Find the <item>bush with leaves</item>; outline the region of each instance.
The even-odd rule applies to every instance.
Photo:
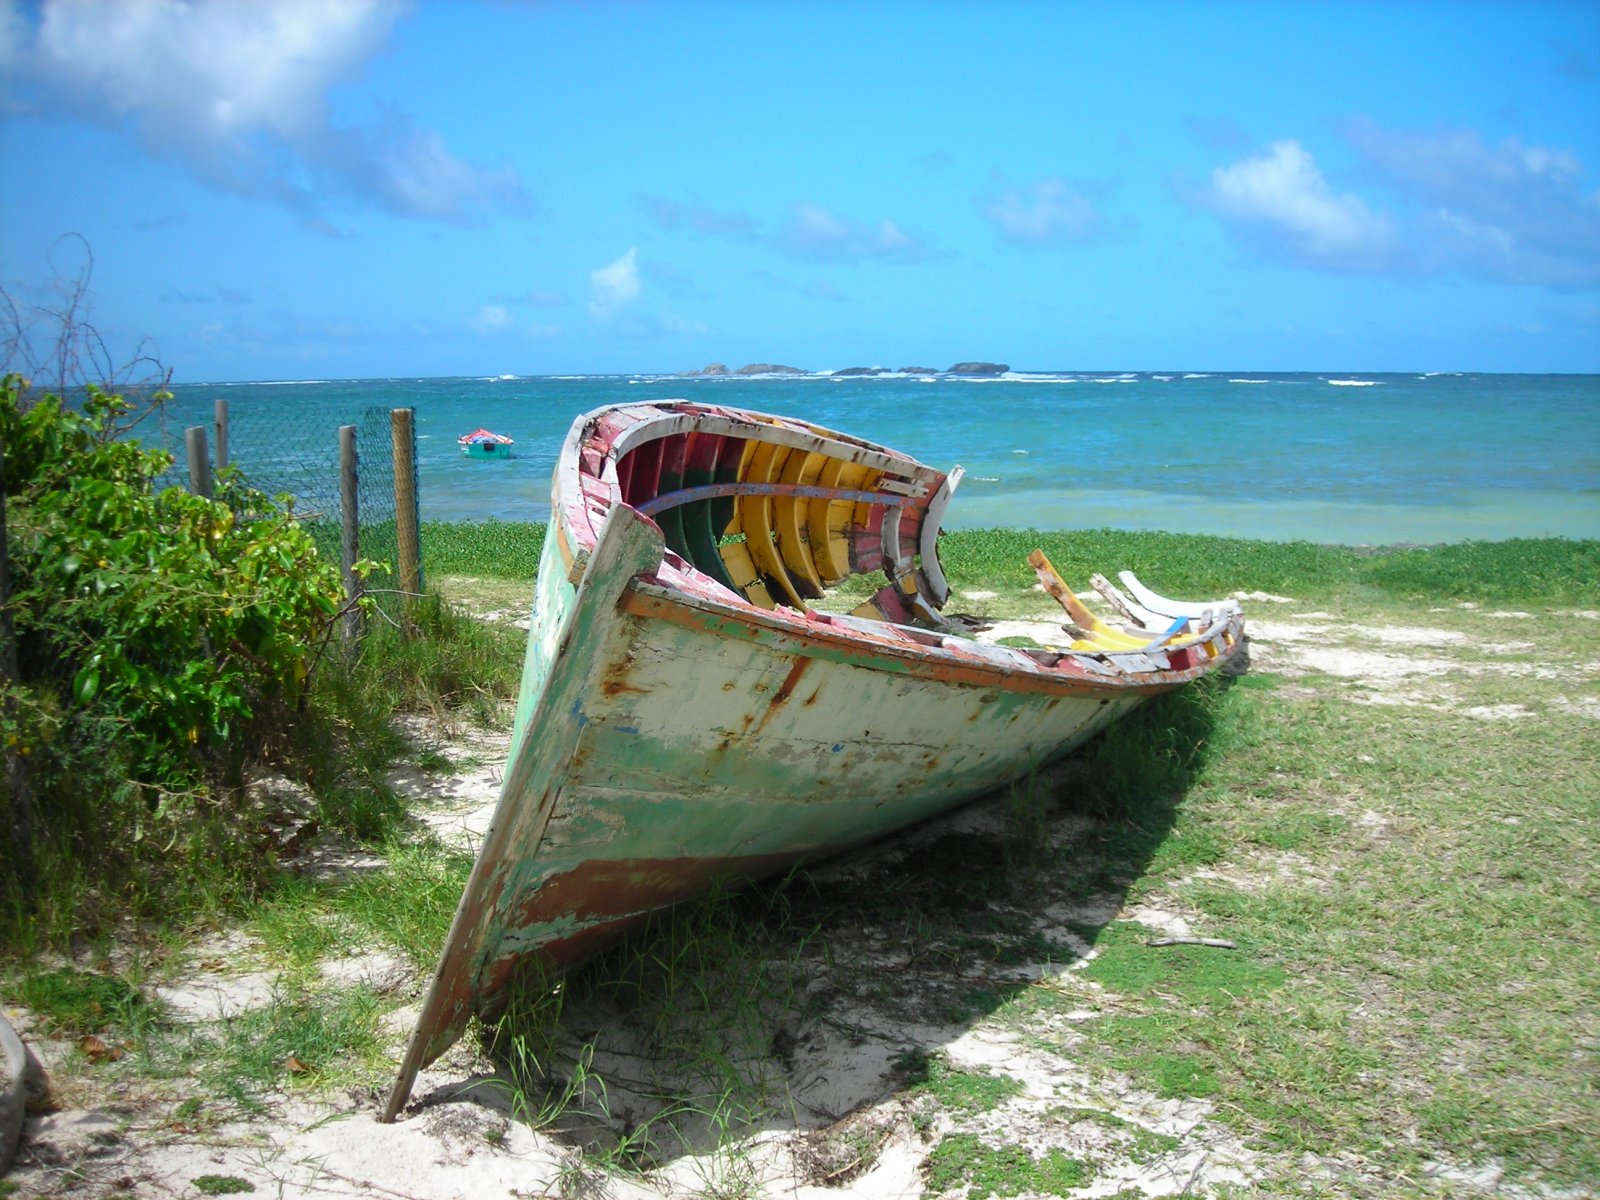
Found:
[[[228,471],[219,472],[214,500],[157,485],[172,457],[122,436],[137,412],[131,402],[91,387],[79,404],[30,394],[25,380],[11,374],[0,385],[0,445],[4,451],[5,519],[18,678],[0,681],[7,693],[0,726],[7,753],[25,759],[35,796],[38,839],[43,853],[74,858],[93,854],[106,884],[152,860],[204,852],[225,821],[242,765],[297,702],[342,601],[339,571],[318,558],[312,539],[290,516]],[[9,867],[0,865],[0,891],[19,882]]]

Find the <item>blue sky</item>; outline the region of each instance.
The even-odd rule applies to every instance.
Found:
[[[661,371],[768,360],[813,369],[1001,360],[1021,369],[1600,371],[1600,3],[828,3],[128,0],[0,1],[0,281],[22,311],[45,307],[92,253],[92,320],[118,357],[146,339],[179,381],[473,374]]]

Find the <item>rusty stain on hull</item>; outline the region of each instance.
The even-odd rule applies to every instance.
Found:
[[[560,454],[511,751],[497,811],[472,871],[382,1119],[395,1119],[419,1070],[458,1038],[471,1018],[495,1019],[520,973],[569,969],[653,912],[724,882],[744,882],[873,839],[996,788],[1067,752],[1146,697],[1180,686],[1228,661],[1242,643],[1243,617],[1231,601],[1179,608],[1124,574],[1133,599],[1116,593],[1122,628],[1097,622],[1041,559],[1033,565],[1073,619],[1073,639],[1053,648],[1006,647],[973,641],[940,614],[949,591],[937,553],[938,528],[962,471],[940,472],[893,450],[798,420],[679,400],[603,408],[578,418]],[[852,615],[813,611],[806,603],[845,576],[878,574],[882,588]]]

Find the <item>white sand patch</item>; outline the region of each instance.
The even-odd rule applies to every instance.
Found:
[[[1259,892],[1271,887],[1285,884],[1311,887],[1317,890],[1325,890],[1332,886],[1335,871],[1315,865],[1305,856],[1295,851],[1263,851],[1251,856],[1247,863],[1224,863],[1214,867],[1200,867],[1170,885],[1170,889],[1176,892],[1193,883],[1223,883],[1247,892]],[[1225,931],[1210,936],[1228,936]]]
[[[335,879],[387,869],[387,860],[379,855],[348,847],[341,839],[324,837],[312,845],[295,863],[299,873],[313,879]]]
[[[1600,698],[1588,697],[1570,698],[1561,694],[1552,701],[1553,705],[1564,712],[1592,720],[1600,720]]]
[[[1487,612],[1485,615],[1492,618],[1517,619],[1534,619],[1534,614],[1528,612],[1516,610],[1505,611],[1505,610]]]
[[[977,601],[988,600],[997,598],[998,593],[988,590],[972,590],[959,593],[964,599]]]
[[[195,968],[179,983],[153,988],[154,997],[177,1019],[194,1023],[220,1020],[269,1005],[277,992],[276,977],[265,971],[245,969],[257,963],[260,946],[254,940],[238,933],[208,936],[192,948],[191,953]]]
[[[962,1034],[943,1048],[953,1069],[1006,1076],[1022,1084],[1022,1093],[997,1109],[959,1122],[997,1145],[1021,1144],[1035,1154],[1054,1148],[1097,1165],[1096,1177],[1084,1195],[1107,1195],[1131,1189],[1155,1197],[1209,1190],[1225,1183],[1242,1184],[1256,1177],[1255,1156],[1235,1135],[1211,1123],[1212,1104],[1198,1099],[1163,1099],[1119,1081],[1091,1075],[1069,1059],[1038,1048],[1021,1035],[981,1027]],[[1129,1144],[1136,1129],[1178,1140],[1175,1149],[1130,1155]]]
[[[536,1194],[557,1182],[567,1153],[525,1127],[470,1103],[442,1105],[412,1119],[385,1127],[366,1112],[290,1100],[273,1103],[269,1119],[224,1125],[197,1139],[181,1140],[162,1135],[161,1126],[129,1121],[124,1113],[101,1111],[51,1113],[29,1125],[30,1151],[77,1164],[91,1190],[74,1194],[109,1195],[120,1178],[139,1177],[139,1194],[176,1198],[197,1195],[192,1181],[201,1176],[234,1177],[253,1185],[254,1192],[292,1200],[331,1197],[423,1196],[429,1200],[475,1200],[479,1197]],[[651,1194],[617,1181],[605,1194],[619,1199]]]
[[[1590,620],[1600,620],[1600,610],[1556,610],[1555,615],[1565,616]]]
[[[978,633],[975,639],[993,644],[1010,637],[1025,637],[1044,646],[1062,647],[1070,643],[1071,639],[1064,631],[1059,621],[1020,620],[1006,620],[996,622],[989,628]]]
[[[1516,703],[1470,707],[1465,710],[1466,715],[1479,720],[1492,721],[1515,720],[1534,716],[1535,714],[1524,706]]]
[[[226,1019],[270,1004],[277,994],[277,981],[273,975],[257,972],[228,976],[203,971],[178,985],[159,987],[153,990],[157,1000],[179,1019],[192,1022],[206,1022]]]
[[[409,738],[421,749],[443,755],[455,765],[451,771],[424,770],[412,765],[401,765],[385,773],[385,782],[408,801],[411,811],[433,830],[446,846],[475,853],[490,825],[499,797],[510,741],[509,720],[504,728],[494,731],[472,730],[451,731],[423,718],[414,718],[401,723]]]
[[[381,951],[370,951],[365,953],[326,961],[319,964],[318,973],[324,982],[341,987],[366,986],[380,993],[397,992],[409,986],[416,972],[408,961],[397,955]]]
[[[1143,904],[1135,904],[1124,911],[1124,919],[1137,923],[1163,937],[1183,938],[1193,936],[1188,922],[1183,916],[1165,909]]]
[[[1302,667],[1323,674],[1378,683],[1394,681],[1416,675],[1433,676],[1446,674],[1459,666],[1451,661],[1413,656],[1398,656],[1353,649],[1329,647],[1306,647],[1297,651],[1296,658]]]
[[[485,612],[473,614],[477,619],[488,622],[508,625],[526,631],[531,627],[531,615],[522,610],[500,609],[494,609]]]
[[[1471,640],[1467,634],[1456,631],[1425,627],[1403,626],[1377,626],[1353,625],[1347,628],[1349,635],[1358,639],[1393,644],[1428,646],[1437,646],[1463,644]]]
[[[1290,604],[1297,602],[1294,598],[1275,595],[1262,591],[1237,591],[1230,594],[1227,598],[1239,601],[1247,601],[1259,603]]]

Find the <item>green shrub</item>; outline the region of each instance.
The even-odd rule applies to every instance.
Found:
[[[136,413],[131,403],[90,386],[81,404],[30,394],[26,381],[13,374],[0,383],[0,444],[4,447],[5,525],[17,674],[1,680],[0,737],[12,765],[26,764],[41,862],[92,874],[91,884],[116,888],[163,859],[171,867],[218,844],[243,764],[293,710],[341,600],[340,576],[291,518],[226,470],[218,475],[215,500],[157,486],[171,456],[122,437]],[[9,845],[10,831],[0,833],[0,895],[16,906],[30,871],[30,845]]]

